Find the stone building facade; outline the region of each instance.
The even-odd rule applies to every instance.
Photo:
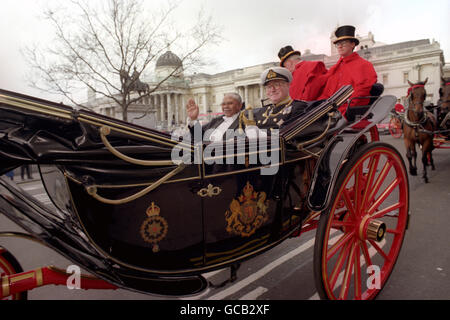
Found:
[[[152,93],[150,97],[143,98],[139,103],[130,107],[128,117],[129,121],[148,127],[163,130],[171,130],[184,124],[186,120],[185,106],[188,99],[193,98],[199,106],[202,119],[206,120],[213,115],[221,112],[221,102],[225,93],[232,92],[237,92],[241,95],[247,106],[259,107],[264,96],[264,91],[259,79],[262,71],[269,67],[278,65],[278,61],[232,70],[215,74],[200,73],[185,76],[181,60],[169,50],[157,60],[153,79],[143,79],[152,89],[161,80],[167,77],[176,70],[173,75]],[[435,104],[439,98],[438,94],[441,78],[449,72],[449,67],[445,64],[443,52],[438,42],[427,39],[410,41],[393,44],[376,43],[373,34],[369,32],[367,36],[359,37],[358,53],[364,58],[372,62],[378,76],[378,82],[383,84],[385,88],[384,94],[389,94],[398,97],[404,104],[408,87],[408,80],[415,83],[427,79],[427,102]],[[119,108],[115,108],[110,102],[97,99],[91,96],[88,103],[94,111],[121,119],[121,112]],[[327,68],[331,67],[339,58],[332,43],[334,38],[330,36],[331,50],[331,55],[319,54],[313,54],[307,49],[302,55],[303,60],[319,60],[324,62]]]

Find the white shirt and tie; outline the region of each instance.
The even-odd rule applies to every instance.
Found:
[[[223,116],[223,122],[216,128],[213,131],[209,137],[210,142],[218,142],[223,140],[224,135],[233,123],[238,117],[240,113],[237,113],[230,117]],[[261,130],[256,126],[247,126],[245,129],[246,136],[250,139],[254,139],[258,137],[267,137],[267,133],[263,130]],[[187,122],[191,128],[198,120],[191,121],[188,117]]]
[[[223,137],[225,133],[236,119],[239,115],[239,113],[237,113],[230,117],[224,116],[223,117],[223,121],[218,127],[214,129],[210,136],[210,141],[216,142],[224,140],[223,139]]]

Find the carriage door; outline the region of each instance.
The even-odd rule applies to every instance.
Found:
[[[258,146],[256,141],[235,140],[231,142],[210,143],[204,146],[203,161],[203,187],[198,193],[203,200],[203,212],[205,245],[205,262],[207,266],[225,263],[265,247],[278,239],[282,228],[282,218],[280,214],[280,203],[283,181],[281,173],[279,143],[273,143],[273,148],[270,147],[270,139],[265,140],[264,145]]]

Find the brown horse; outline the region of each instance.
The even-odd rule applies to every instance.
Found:
[[[404,137],[404,141],[406,149],[406,154],[409,164],[409,170],[411,175],[417,175],[417,171],[416,160],[417,156],[416,149],[416,144],[419,144],[422,150],[423,178],[426,184],[428,183],[427,170],[428,160],[429,160],[433,171],[435,168],[432,156],[434,131],[436,130],[436,122],[434,116],[429,112],[424,110],[424,103],[426,96],[425,86],[428,80],[428,77],[425,81],[414,84],[408,81],[410,87],[408,91],[407,109],[405,113],[403,127]]]

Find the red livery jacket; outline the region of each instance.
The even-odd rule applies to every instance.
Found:
[[[292,74],[293,75],[293,79],[290,86],[290,97],[295,100],[311,101],[318,100],[318,98],[326,81],[326,76],[327,70],[323,62],[319,61],[302,61],[296,65],[294,70]]]
[[[352,85],[354,92],[351,98],[365,96],[370,96],[370,90],[377,80],[377,75],[372,64],[368,61],[362,58],[355,51],[350,55],[343,58],[341,57],[337,63],[329,69],[327,75],[328,79],[319,100],[328,98],[340,88],[344,85]],[[369,103],[369,99],[356,99],[351,102],[350,106],[366,105]],[[347,109],[347,103],[338,107],[343,115]]]

